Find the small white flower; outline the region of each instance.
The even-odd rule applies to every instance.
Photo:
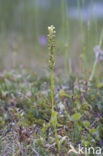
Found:
[[[55,34],[56,33],[55,29],[56,28],[52,25],[48,27],[48,30],[51,34]]]

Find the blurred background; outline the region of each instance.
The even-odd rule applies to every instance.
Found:
[[[47,40],[48,28],[52,23],[56,28],[56,47],[55,51],[56,59],[56,66],[55,71],[58,73],[63,73],[68,75],[69,73],[82,74],[84,73],[87,74],[91,71],[93,63],[95,56],[93,49],[95,46],[99,44],[101,34],[103,26],[103,0],[10,0],[4,1],[6,0],[0,0],[0,71],[13,68],[18,67],[22,65],[27,68],[31,68],[35,71],[40,71],[43,69],[48,69],[48,42]],[[102,66],[98,65],[100,66],[96,74],[101,74]]]

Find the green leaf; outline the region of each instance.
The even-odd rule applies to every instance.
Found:
[[[74,113],[76,114],[72,115],[72,119],[73,121],[77,121],[81,118],[81,114],[79,113]]]
[[[95,132],[98,130],[96,129],[92,129],[91,128],[90,133],[95,134]]]
[[[51,122],[54,127],[56,127],[57,121],[57,116],[55,111],[53,111],[52,114],[51,118]]]
[[[61,92],[59,94],[60,97],[69,97],[69,95],[63,90],[61,90]]]
[[[90,122],[86,120],[87,121],[83,121],[83,123],[85,127],[89,127],[90,126]]]

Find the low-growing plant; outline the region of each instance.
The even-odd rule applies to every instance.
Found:
[[[55,48],[54,41],[55,43],[54,39],[56,31],[55,33],[55,28],[52,24],[49,28],[48,26],[49,35],[48,33],[49,47],[49,53],[50,51],[49,56],[49,63],[51,75],[51,79],[50,77],[51,81],[51,98],[52,110],[51,114],[52,112],[51,116],[51,120],[50,121],[54,129],[55,133],[56,141],[58,148],[58,150],[60,150],[60,146],[58,137],[57,132],[56,125],[57,127],[57,116],[55,111],[54,110],[54,83],[53,74],[55,62],[54,55],[54,46]]]
[[[49,28],[48,26],[49,35],[48,33],[49,48],[49,63],[50,73],[51,87],[51,107],[52,105],[51,113],[51,117],[50,122],[46,125],[46,129],[50,127],[50,125],[52,125],[54,129],[55,133],[56,142],[57,144],[58,150],[60,150],[60,145],[57,132],[57,117],[56,113],[54,109],[54,77],[53,79],[54,71],[55,61],[54,57],[54,53],[55,41],[54,41],[56,30],[55,32],[55,28],[52,24]]]

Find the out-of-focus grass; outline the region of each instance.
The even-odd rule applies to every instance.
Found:
[[[12,6],[9,5],[7,9],[2,9],[2,13],[4,12],[7,14],[7,18],[5,14],[0,16],[1,21],[0,44],[0,70],[13,68],[14,64],[17,68],[20,64],[26,67],[32,68],[37,71],[48,68],[48,53],[47,46],[47,42],[45,46],[39,42],[41,37],[48,33],[46,29],[48,25],[53,24],[56,26],[56,32],[57,30],[56,37],[56,73],[62,73],[67,75],[71,72],[77,74],[83,75],[88,75],[92,68],[92,65],[95,57],[94,54],[93,49],[95,45],[99,44],[99,40],[102,29],[102,20],[92,19],[91,17],[88,21],[84,21],[82,16],[80,13],[80,17],[78,20],[70,18],[67,14],[67,1],[65,0],[60,3],[55,3],[58,1],[52,1],[50,6],[45,9],[38,5],[37,1],[35,0],[35,5],[32,5],[26,1],[25,2],[22,0],[22,3],[12,3]],[[85,4],[85,0],[82,0],[82,6],[78,2],[77,7],[78,9],[83,8]],[[101,74],[101,64],[97,71],[97,74]],[[0,2],[4,8],[4,2]],[[91,0],[90,5],[94,2]],[[67,72],[64,73],[65,67]],[[14,11],[15,17],[13,14]],[[12,17],[10,21],[10,17]]]
[[[0,37],[0,59],[1,57],[0,64],[0,68],[1,70],[7,68],[12,68],[13,56],[13,54],[16,50],[16,57],[15,61],[16,66],[21,65],[19,64],[26,66],[26,67],[30,67],[47,68],[48,62],[48,55],[47,44],[44,46],[41,45],[32,39],[27,38],[29,37],[24,37],[22,34],[18,33],[11,32],[5,35],[2,34]],[[87,70],[91,68],[92,68],[92,64],[95,56],[94,55],[93,49],[95,45],[99,44],[99,40],[101,32],[101,28],[99,28],[98,34],[95,34],[95,31],[94,24],[91,25],[88,34],[88,28],[85,24],[84,26],[84,30],[85,52],[86,61],[84,65],[83,59],[84,55],[83,54],[83,47],[81,39],[81,34],[80,30],[79,25],[76,21],[70,21],[70,35],[69,33],[70,39],[68,44],[67,53],[68,53],[66,61],[68,61],[68,71],[69,69],[69,60],[71,60],[72,72],[75,73],[80,73],[81,71],[80,67],[82,63],[82,68],[84,68]],[[64,62],[65,56],[64,58],[65,52],[65,44],[60,32],[59,33],[57,28],[56,47],[56,57],[57,63],[56,61],[57,69],[60,70],[64,70]],[[75,26],[76,24],[76,28]]]

